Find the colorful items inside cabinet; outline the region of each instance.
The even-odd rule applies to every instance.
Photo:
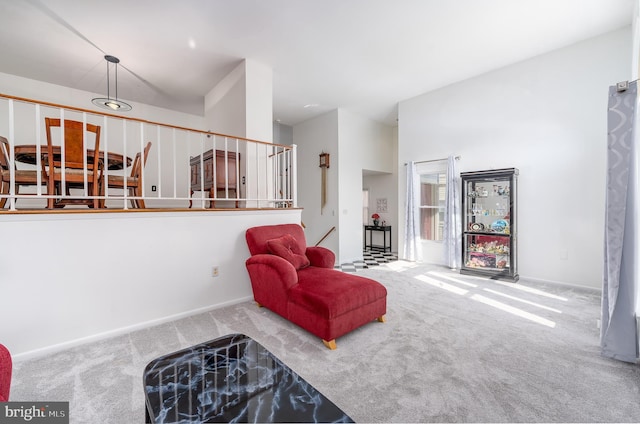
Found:
[[[518,280],[517,259],[517,184],[518,169],[514,168],[461,173],[462,187],[463,238],[462,243],[462,260],[461,273],[480,275],[495,279],[507,280],[514,282]]]

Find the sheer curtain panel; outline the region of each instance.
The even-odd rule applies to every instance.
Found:
[[[406,169],[407,174],[406,183],[405,226],[405,233],[404,254],[403,259],[410,261],[422,261],[422,255],[419,216],[420,189],[419,176],[417,173],[415,161],[412,161],[407,164]]]
[[[447,160],[447,175],[445,199],[444,233],[443,237],[445,260],[446,265],[450,268],[455,269],[461,267],[462,230],[461,217],[460,180],[457,168],[457,159],[453,156],[449,156]]]

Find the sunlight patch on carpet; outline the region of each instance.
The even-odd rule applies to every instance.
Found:
[[[543,318],[539,316],[500,302],[494,300],[478,294],[474,294],[471,298],[482,303],[512,314],[529,320],[536,323],[544,325],[551,328],[555,328],[556,323],[547,319]]]
[[[468,290],[460,288],[456,286],[434,279],[424,275],[419,275],[414,277],[421,281],[431,285],[448,291],[460,295],[464,295],[468,293]]]
[[[524,291],[529,293],[551,298],[553,299],[560,300],[565,302],[569,299],[557,295],[546,292],[542,290],[533,288],[519,284],[509,283],[498,281],[494,281],[495,283],[518,290]]]
[[[461,280],[447,275],[443,273],[434,271],[431,271],[427,274],[433,275],[437,277],[446,279],[466,286],[475,288],[479,286],[478,285]]]
[[[552,308],[544,305],[526,300],[513,296],[508,295],[491,289],[484,288],[483,290],[493,294],[495,294],[512,300],[524,303],[530,305],[547,310],[558,313],[562,313],[562,311],[557,309]]]
[[[384,270],[385,268],[391,271],[401,272],[417,267],[418,263],[401,260],[387,263],[378,269]]]

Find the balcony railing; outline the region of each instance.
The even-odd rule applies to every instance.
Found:
[[[297,207],[296,194],[296,147],[276,144],[133,118],[120,116],[0,94],[0,136],[9,140],[3,163],[0,201],[6,199],[5,210],[45,209],[53,204],[47,199],[55,199],[55,207],[67,200],[82,200],[99,199],[99,208],[126,209],[139,207],[171,209],[180,208],[270,208]],[[63,123],[55,135],[50,131],[51,144],[57,149],[58,171],[62,178],[53,185],[48,179],[54,170],[50,169],[48,141],[44,118],[52,118],[61,122],[75,121],[82,123],[84,167],[80,171],[85,177],[71,181],[71,172],[64,163],[69,142],[65,134],[72,132]],[[99,157],[101,162],[100,189],[96,195],[92,190],[91,172],[87,164],[93,159],[94,134],[87,132],[88,124],[100,127]],[[139,190],[123,189],[125,183],[140,180]],[[30,171],[31,184],[23,182],[23,171]],[[140,172],[135,174],[136,154],[141,161]],[[145,162],[144,152],[148,142],[150,146]],[[120,188],[111,180],[121,180]]]

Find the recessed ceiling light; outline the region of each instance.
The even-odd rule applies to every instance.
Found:
[[[314,103],[312,104],[307,104],[302,107],[306,108],[314,108],[319,106],[319,105]]]
[[[192,49],[195,49],[196,47],[196,43],[194,39],[193,38],[189,38],[188,42],[188,46]]]

